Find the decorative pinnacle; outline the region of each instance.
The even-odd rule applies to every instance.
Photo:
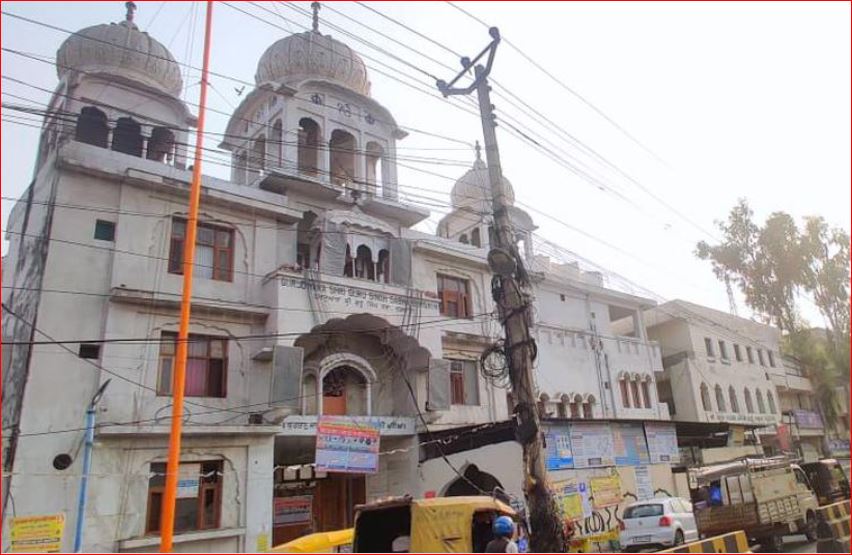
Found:
[[[319,31],[319,11],[321,7],[320,3],[317,1],[311,2],[312,13],[313,11],[312,20],[312,31],[318,33]]]
[[[131,1],[125,2],[126,12],[126,22],[133,23],[134,18],[134,14],[137,8],[136,4]]]
[[[475,143],[475,147],[476,159],[477,161],[481,161],[481,146],[478,140]]]

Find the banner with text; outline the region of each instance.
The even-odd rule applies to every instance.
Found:
[[[586,423],[572,423],[570,427],[570,442],[574,460],[574,468],[584,468],[600,466],[611,466],[615,465],[612,434],[610,427],[607,423],[599,423],[590,422]]]
[[[680,461],[680,453],[678,447],[675,424],[648,422],[644,424],[646,437],[650,460],[651,464],[662,463],[676,463]]]
[[[546,464],[547,470],[557,470],[574,468],[574,460],[571,448],[570,437],[570,429],[568,425],[545,425],[544,431],[546,446]]]
[[[376,473],[378,469],[378,458],[380,438],[380,431],[378,427],[369,422],[355,421],[345,416],[329,416],[323,415],[318,419],[316,441],[316,455],[315,462],[317,471],[352,473]]]

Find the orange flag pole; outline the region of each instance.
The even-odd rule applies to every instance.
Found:
[[[201,186],[202,152],[208,81],[213,1],[207,0],[205,32],[198,119],[195,148],[192,180],[189,203],[189,214],[186,229],[186,240],[184,245],[183,276],[183,283],[180,320],[172,391],[173,403],[165,486],[162,500],[160,529],[161,535],[160,552],[172,552],[180,454],[189,326],[191,306],[192,282]]]

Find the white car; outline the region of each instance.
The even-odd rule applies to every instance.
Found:
[[[627,506],[622,517],[620,543],[623,551],[635,551],[652,548],[669,547],[698,540],[699,536],[691,502],[682,498],[668,497],[634,502]]]

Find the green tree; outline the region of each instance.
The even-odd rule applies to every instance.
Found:
[[[837,370],[846,369],[847,376],[849,368],[850,306],[850,237],[846,231],[838,228],[831,229],[821,217],[806,218],[805,232],[802,236],[802,244],[808,264],[804,274],[803,286],[813,298],[814,302],[824,317],[828,328],[827,340],[829,353]]]
[[[727,222],[717,222],[724,238],[719,245],[711,245],[703,241],[697,244],[696,255],[702,259],[711,261],[715,275],[722,280],[731,277],[743,294],[747,305],[783,331],[792,332],[798,328],[799,319],[795,300],[805,280],[806,261],[799,231],[792,217],[782,212],[772,213],[762,228],[753,221],[753,213],[746,200],[741,199],[731,211]]]
[[[711,263],[715,274],[721,281],[731,277],[742,292],[749,308],[783,331],[785,351],[799,360],[813,381],[816,393],[826,417],[833,418],[835,388],[839,378],[849,378],[850,360],[850,238],[847,232],[839,228],[832,228],[820,217],[806,217],[804,229],[800,230],[792,216],[783,212],[772,213],[762,227],[755,223],[753,213],[746,200],[742,199],[732,209],[726,222],[717,222],[723,236],[719,244],[697,243],[696,256]],[[810,297],[823,316],[827,329],[825,335],[809,329],[799,316],[796,302],[806,295]]]

